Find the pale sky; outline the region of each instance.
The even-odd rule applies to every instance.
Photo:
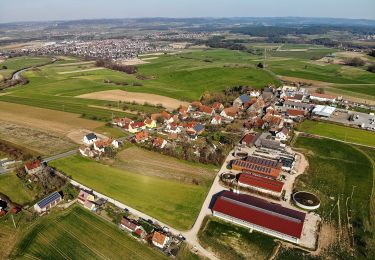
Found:
[[[375,0],[0,0],[0,22],[27,21],[62,20],[104,18],[124,18],[147,17],[276,17],[292,16],[305,17],[322,17],[345,18],[375,19]]]

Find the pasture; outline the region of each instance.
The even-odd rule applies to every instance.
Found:
[[[346,142],[350,142],[364,145],[373,146],[375,147],[375,132],[349,127],[344,126],[330,123],[314,121],[309,120],[305,120],[305,121],[298,125],[297,130],[299,131],[322,136],[336,139],[341,140]]]
[[[12,202],[22,205],[26,204],[34,200],[34,193],[26,187],[26,183],[22,182],[23,181],[19,179],[14,172],[9,172],[11,173],[1,174],[0,177],[0,192],[8,196]]]
[[[306,155],[310,164],[307,173],[299,176],[295,184],[296,190],[306,190],[317,194],[321,201],[321,206],[318,210],[318,212],[325,222],[335,227],[336,231],[335,242],[339,244],[342,252],[348,251],[352,247],[356,255],[363,257],[368,253],[368,245],[369,237],[365,234],[369,232],[374,232],[374,228],[371,222],[370,204],[373,185],[373,165],[369,158],[362,152],[358,149],[352,146],[341,142],[325,139],[298,137],[293,147],[301,149]],[[349,225],[353,225],[353,232],[349,230]],[[349,241],[354,241],[354,246],[350,245]]]
[[[34,225],[28,229],[11,254],[11,258],[16,259],[26,258],[35,259],[135,259],[168,259],[162,253],[136,240],[126,233],[118,229],[117,227],[84,209],[79,206],[73,206],[73,208],[67,210],[67,212],[55,213],[43,217]]]
[[[97,191],[120,201],[125,204],[135,208],[161,221],[179,229],[185,230],[190,228],[200,210],[201,205],[204,200],[208,190],[207,186],[183,183],[181,182],[132,172],[131,169],[122,169],[103,164],[78,156],[75,156],[51,162],[50,165],[62,171],[77,181]],[[146,161],[147,157],[142,159]]]
[[[200,231],[198,235],[200,243],[206,248],[208,248],[214,252],[220,259],[268,259],[271,254],[273,249],[276,245],[273,238],[255,231],[250,234],[249,229],[232,224],[213,217],[205,219],[207,220],[203,223]]]

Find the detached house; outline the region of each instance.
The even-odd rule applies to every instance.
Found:
[[[250,102],[249,96],[245,94],[242,94],[242,95],[235,99],[233,103],[233,106],[239,108],[243,108],[243,107],[246,103]]]
[[[212,106],[212,107],[216,112],[220,112],[224,109],[224,105],[223,104],[218,102],[214,102]]]
[[[214,125],[220,125],[222,122],[222,117],[218,115],[217,115],[213,117],[211,121],[211,124]]]
[[[116,125],[120,127],[125,127],[123,126],[130,125],[128,124],[135,122],[131,119],[127,118],[115,118],[114,120],[113,118],[112,124]]]
[[[336,96],[326,94],[314,93],[312,94],[310,94],[310,100],[313,100],[321,102],[328,102],[332,103],[336,102]]]
[[[188,134],[190,138],[195,140],[199,134],[203,133],[204,129],[204,125],[200,124],[202,123],[198,123],[196,124],[192,127],[187,130],[187,134]]]
[[[199,111],[203,113],[202,114],[206,115],[211,116],[215,113],[214,109],[204,105],[203,105],[199,107]]]
[[[189,116],[189,111],[188,107],[184,106],[181,106],[179,109],[179,113],[182,119],[184,120],[188,118]]]
[[[168,124],[165,129],[165,132],[171,133],[175,133],[177,134],[182,132],[180,131],[182,131],[180,126],[176,123],[175,122]]]
[[[159,232],[154,232],[152,239],[152,243],[157,247],[160,248],[164,248],[168,242],[170,238],[167,236]]]
[[[157,138],[154,138],[152,142],[153,146],[158,148],[162,149],[167,145],[167,141],[164,139],[160,137],[155,137]]]
[[[131,133],[136,133],[146,129],[146,126],[144,122],[136,122],[129,124],[128,132],[129,131]]]
[[[105,148],[107,147],[111,147],[118,148],[119,146],[119,144],[117,140],[112,140],[110,137],[109,139],[96,141],[94,144],[94,150],[95,150],[102,153],[105,152]]]
[[[35,161],[27,162],[26,162],[24,167],[25,167],[26,172],[31,175],[34,174],[36,174],[43,170],[43,166],[40,160],[33,160]]]
[[[137,143],[142,142],[143,142],[147,141],[149,137],[149,133],[146,131],[142,131],[135,134],[135,140]]]
[[[225,119],[229,121],[233,121],[236,118],[239,111],[238,108],[234,107],[228,107],[230,108],[226,108],[220,113],[220,117],[221,116]]]
[[[154,128],[158,125],[157,124],[156,120],[150,119],[146,119],[144,122],[145,126],[148,128]]]
[[[276,138],[281,141],[287,141],[289,137],[289,129],[288,129],[284,127],[283,129],[282,127],[282,130],[276,133]]]
[[[88,133],[90,134],[85,135],[83,141],[84,143],[88,145],[92,145],[94,142],[98,140],[97,136],[93,133]]]
[[[202,105],[202,103],[198,101],[195,101],[191,103],[188,108],[188,112],[195,111],[199,109]]]

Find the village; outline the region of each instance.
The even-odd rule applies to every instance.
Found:
[[[304,173],[307,163],[303,155],[292,150],[289,144],[295,132],[293,126],[306,118],[318,118],[322,120],[336,119],[341,114],[350,112],[336,108],[338,100],[335,96],[316,93],[309,94],[305,89],[293,86],[285,86],[281,88],[267,87],[262,91],[245,88],[238,88],[237,96],[229,106],[214,100],[194,101],[188,106],[181,106],[174,111],[165,111],[145,117],[143,121],[135,121],[129,118],[115,118],[109,123],[127,133],[126,137],[118,140],[94,133],[88,133],[83,136],[79,152],[84,157],[98,159],[108,156],[115,156],[117,150],[128,142],[145,148],[163,153],[165,149],[180,150],[188,143],[192,144],[194,156],[209,164],[217,161],[206,159],[219,156],[215,151],[225,153],[219,163],[222,166],[206,199],[210,204],[209,209],[203,205],[200,215],[193,228],[202,224],[199,220],[208,211],[214,216],[247,228],[252,232],[254,230],[292,243],[308,250],[316,250],[320,218],[314,211],[319,208],[320,202],[318,197],[311,193],[294,189],[294,182],[297,176]],[[191,242],[195,251],[204,250],[192,242],[192,232],[179,232],[123,204],[95,191],[67,177],[57,169],[50,168],[44,160],[40,158],[25,163],[24,168],[29,180],[41,179],[41,173],[46,171],[70,183],[77,189],[78,196],[69,197],[67,201],[64,192],[56,190],[34,205],[34,211],[41,215],[47,214],[51,209],[64,203],[70,205],[76,202],[88,210],[95,212],[107,207],[115,207],[122,217],[117,223],[118,227],[141,241],[147,242],[168,255],[175,256],[182,241]],[[225,137],[215,142],[207,142],[209,132],[223,132],[232,131],[230,137],[237,137],[235,142],[224,142]],[[2,205],[0,215],[16,214],[22,209],[16,206],[9,209],[6,200]],[[366,127],[370,130],[374,120],[370,114]],[[355,112],[355,116],[349,116],[348,121],[359,120],[359,113]],[[3,167],[14,162],[7,160],[1,160]],[[240,127],[227,128],[233,124]],[[365,128],[363,124],[356,125]],[[200,159],[204,155],[206,160]]]

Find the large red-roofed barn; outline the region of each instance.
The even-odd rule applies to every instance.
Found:
[[[217,199],[213,207],[213,215],[220,218],[248,228],[291,242],[298,244],[301,237],[303,227],[306,214],[302,212],[286,208],[278,204],[269,202],[263,199],[248,195],[242,194],[238,194],[228,191],[224,191]]]
[[[275,180],[254,175],[245,173],[241,173],[239,178],[238,183],[240,186],[248,188],[264,193],[273,195],[277,197],[280,197],[281,195],[284,183],[280,181]]]

